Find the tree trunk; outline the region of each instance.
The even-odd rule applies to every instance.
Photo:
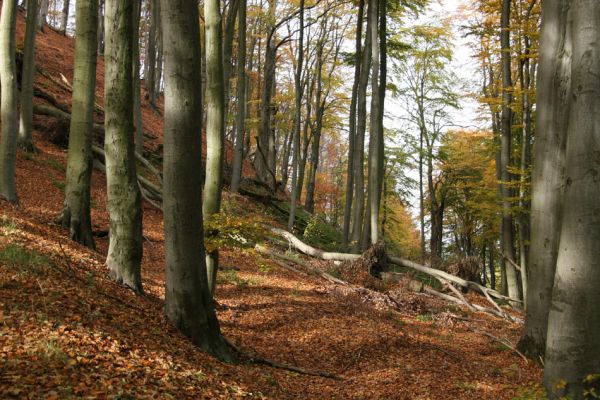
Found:
[[[0,149],[0,195],[13,204],[18,202],[15,180],[15,170],[18,122],[17,105],[17,88],[15,50],[16,12],[16,0],[5,0],[2,4],[0,19],[0,82],[1,86],[0,113],[1,126]]]
[[[232,193],[238,192],[242,176],[242,171],[244,151],[245,126],[247,101],[246,78],[246,28],[247,24],[246,7],[246,0],[239,0],[238,13],[238,42],[237,67],[236,122],[236,133],[231,188]]]
[[[233,66],[232,61],[233,45],[236,21],[238,14],[238,9],[240,6],[240,0],[231,0],[223,32],[222,49],[223,47],[223,67],[222,67],[224,86],[224,118],[225,120],[224,131],[227,131],[227,126],[229,118],[230,89],[231,71]]]
[[[511,0],[502,0],[501,27],[501,48],[502,82],[503,91],[502,96],[502,111],[501,160],[502,204],[502,246],[503,256],[515,261],[514,247],[513,242],[513,222],[511,202],[511,182],[512,178],[509,170],[511,155],[512,125],[512,113],[511,106],[513,97],[512,94],[512,77],[510,41],[510,18]],[[506,265],[506,273],[508,289],[508,296],[514,298],[520,298],[520,293],[518,281],[517,272],[512,263]]]
[[[134,114],[135,136],[135,150],[139,155],[143,155],[143,123],[141,105],[141,93],[140,70],[140,37],[139,33],[140,29],[141,10],[142,0],[134,0],[133,27],[133,106]]]
[[[166,267],[165,312],[171,323],[199,347],[225,361],[232,361],[232,356],[222,336],[208,285],[203,237],[202,194],[201,175],[197,172],[202,169],[201,148],[201,126],[198,122],[202,113],[201,92],[199,16],[197,2],[190,0],[162,0],[162,28],[165,44],[165,118],[164,141],[164,212]]]
[[[565,152],[571,94],[571,58],[572,54],[570,28],[571,0],[545,0],[542,7],[543,21],[540,42],[540,57],[537,87],[537,122],[532,179],[531,239],[529,261],[529,281],[524,332],[519,345],[520,350],[535,360],[544,356],[548,323],[548,315],[554,282],[555,267],[558,255],[564,187]]]
[[[146,65],[145,84],[148,95],[148,100],[152,105],[156,105],[156,50],[157,52],[156,39],[157,33],[160,28],[159,0],[150,0],[149,4],[151,5],[151,16],[148,33],[146,60],[145,61]]]
[[[105,127],[106,133],[105,142],[108,208],[110,216],[110,243],[106,262],[112,277],[117,281],[137,292],[142,293],[141,271],[142,247],[142,220],[141,197],[136,175],[134,137],[133,105],[131,100],[133,96],[132,74],[133,70],[132,54],[133,44],[133,0],[106,0],[105,7],[106,44],[105,79]]]
[[[23,53],[23,59],[21,84],[20,107],[20,124],[17,142],[20,147],[27,152],[31,152],[35,150],[32,136],[33,126],[33,92],[35,68],[35,44],[37,12],[37,1],[32,1],[27,10],[26,29]]]
[[[97,49],[98,55],[104,55],[105,47],[105,33],[104,18],[105,0],[99,0],[98,3],[99,15],[98,19],[97,40]]]
[[[206,172],[204,190],[203,210],[205,218],[220,212],[223,173],[224,135],[224,80],[222,68],[223,62],[220,5],[219,0],[205,0],[204,6],[205,14],[207,79],[208,85],[206,94],[207,108],[207,123],[206,127],[207,137],[207,143]],[[215,289],[218,266],[218,252],[216,251],[206,256],[209,289],[212,295]]]
[[[311,123],[312,109],[312,99],[313,97],[315,80],[313,78],[311,83],[306,82],[306,86],[310,86],[307,96],[306,107],[306,113],[304,123],[302,130],[302,137],[301,152],[299,160],[299,165],[297,197],[297,202],[300,203],[302,198],[302,193],[304,186],[304,182],[306,174],[306,168],[308,160],[308,150],[312,141],[312,136],[309,136],[308,132],[310,127],[313,135]]]
[[[269,185],[274,192],[276,182],[275,175],[275,171],[269,168],[270,153],[269,138],[271,134],[271,115],[272,107],[271,103],[273,94],[272,90],[274,86],[275,74],[276,52],[276,48],[272,42],[268,40],[266,47],[264,66],[264,72],[263,85],[261,99],[261,112],[259,134],[257,140],[257,154],[255,160],[255,165],[258,178]]]
[[[496,270],[494,260],[494,246],[492,243],[489,247],[489,260],[490,282],[490,287],[494,290],[496,290]]]
[[[40,1],[39,6],[39,12],[37,22],[37,26],[39,30],[43,32],[44,26],[46,25],[47,21],[47,17],[49,9],[49,0],[38,0]]]
[[[91,151],[93,134],[93,119],[95,99],[97,52],[98,0],[79,0],[76,4],[75,63],[73,81],[72,112],[69,133],[69,142],[64,205],[61,219],[63,227],[69,228],[71,239],[91,248],[94,248],[91,223],[90,208],[90,199],[92,164],[92,155]]]
[[[356,120],[358,89],[361,69],[362,49],[362,29],[364,16],[365,0],[360,0],[357,16],[357,22],[355,42],[355,67],[351,101],[349,115],[349,139],[348,162],[344,215],[342,241],[342,248],[347,250],[350,234],[350,229],[354,189],[355,168],[354,170],[356,139]]]
[[[300,0],[299,34],[297,54],[297,67],[295,77],[295,109],[294,132],[292,151],[292,184],[291,202],[288,223],[288,230],[293,231],[296,209],[298,198],[298,183],[300,147],[301,113],[302,99],[303,95],[301,87],[301,79],[303,67],[304,45],[304,8],[305,0]]]
[[[316,113],[315,129],[313,133],[311,151],[311,160],[307,185],[307,192],[305,206],[305,210],[310,213],[314,213],[315,207],[315,195],[316,175],[319,163],[319,156],[320,144],[325,108],[325,99],[323,99],[323,57],[323,40],[318,44],[317,53],[317,75],[316,79],[317,83],[315,104],[317,108]]]
[[[364,178],[364,147],[366,127],[366,113],[367,90],[372,57],[371,56],[372,37],[371,30],[371,19],[367,17],[367,22],[365,44],[363,48],[360,75],[357,97],[357,127],[354,160],[355,175],[353,225],[352,228],[352,239],[354,251],[358,251],[360,246],[360,241],[362,234],[365,203]]]
[[[544,379],[546,389],[552,399],[562,396],[579,400],[589,397],[583,393],[585,389],[600,390],[600,382],[597,375],[600,370],[600,315],[597,308],[600,303],[600,269],[597,264],[600,259],[600,230],[600,186],[599,182],[600,170],[599,156],[600,150],[600,84],[597,73],[600,68],[600,3],[595,0],[572,0],[572,94],[569,98],[571,103],[567,136],[564,205],[561,221],[560,245],[558,253],[553,291],[549,314]],[[557,389],[557,382],[565,382],[564,389]]]
[[[60,32],[64,35],[66,35],[68,24],[69,16],[70,4],[70,0],[63,0],[63,6],[61,16],[60,29],[59,27]]]

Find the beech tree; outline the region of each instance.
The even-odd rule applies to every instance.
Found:
[[[236,98],[235,139],[235,144],[234,157],[232,169],[231,188],[231,192],[238,192],[241,182],[244,151],[244,141],[246,130],[247,85],[246,84],[246,26],[247,28],[246,0],[239,0],[238,13],[238,48],[236,72],[237,80]]]
[[[597,264],[600,257],[599,235],[600,213],[600,186],[598,180],[600,173],[598,158],[600,151],[600,83],[596,71],[600,70],[600,41],[600,3],[593,0],[572,0],[569,8],[572,18],[570,26],[572,49],[571,72],[572,92],[568,98],[569,104],[563,206],[560,227],[560,236],[552,298],[549,309],[544,379],[546,388],[551,398],[566,397],[583,400],[590,393],[600,390],[600,381],[597,374],[600,370],[600,317],[597,306],[600,302],[600,269]],[[543,2],[544,11],[552,13],[555,2]],[[561,22],[549,14],[549,19],[541,21],[545,24]],[[560,55],[549,61],[560,67],[562,61]],[[542,235],[534,240],[545,240]]]
[[[0,150],[0,195],[10,202],[15,203],[19,200],[16,192],[15,175],[16,151],[18,127],[17,100],[17,83],[15,53],[16,11],[17,4],[16,0],[5,0],[2,4],[0,19],[0,79],[1,89],[0,112],[1,127]]]
[[[141,195],[137,180],[135,160],[133,109],[133,64],[132,60],[133,38],[132,28],[134,7],[133,0],[106,0],[105,5],[106,46],[105,67],[105,143],[108,207],[110,218],[110,241],[106,263],[113,279],[137,292],[142,293],[141,273],[142,243],[142,218]]]
[[[38,1],[31,1],[27,9],[26,28],[23,52],[23,61],[21,79],[20,114],[20,121],[18,139],[18,144],[23,150],[31,152],[34,148],[32,135],[33,127],[33,82],[35,70],[35,51],[36,21],[38,9]]]
[[[506,266],[506,275],[509,298],[521,299],[521,294],[516,269],[510,261],[515,261],[513,236],[513,220],[510,199],[512,195],[510,185],[512,178],[509,170],[511,163],[512,122],[513,123],[511,105],[513,99],[512,92],[512,79],[510,33],[510,22],[511,0],[502,0],[501,25],[501,31],[500,35],[501,45],[502,91],[501,134],[501,152],[500,165],[503,208],[502,213],[502,231],[501,242],[503,257],[510,259]]]
[[[572,40],[569,20],[571,10],[567,14],[571,0],[545,0],[542,7],[543,20],[540,43],[540,55],[537,88],[537,123],[532,182],[531,231],[532,238],[529,256],[529,294],[526,300],[526,316],[523,336],[519,344],[521,351],[538,361],[545,353],[549,311],[557,257],[559,250],[560,228],[563,204],[565,156],[565,150],[570,109]]]
[[[218,0],[206,0],[204,4],[205,14],[206,44],[207,88],[206,99],[207,118],[206,116],[207,148],[206,171],[204,190],[203,211],[206,218],[220,211],[223,174],[224,136],[224,80],[222,68],[222,42],[220,5]],[[214,291],[218,266],[218,252],[212,252],[206,257],[210,292]]]
[[[93,118],[95,99],[97,51],[98,0],[79,0],[76,4],[76,28],[75,59],[73,83],[72,110],[69,132],[69,141],[64,204],[61,218],[63,227],[69,228],[71,239],[81,243],[94,249],[94,243],[92,232],[90,210],[90,199],[92,164],[91,147],[92,143]]]
[[[163,201],[165,228],[166,272],[165,310],[170,322],[200,348],[226,361],[232,360],[232,355],[221,334],[210,291],[206,268],[203,235],[202,186],[200,171],[202,166],[201,153],[201,127],[198,122],[202,113],[200,68],[201,64],[199,19],[197,2],[193,0],[162,0],[162,26],[165,44],[165,117],[164,140],[164,197]]]

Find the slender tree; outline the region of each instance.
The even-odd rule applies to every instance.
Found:
[[[133,24],[132,28],[133,36],[133,103],[134,114],[135,136],[135,150],[139,155],[143,155],[144,146],[143,145],[143,125],[141,103],[140,60],[140,25],[142,0],[134,0]]]
[[[63,0],[63,8],[62,8],[60,24],[59,31],[64,35],[66,35],[68,24],[69,16],[70,4],[70,0]]]
[[[32,1],[27,9],[26,28],[23,52],[23,61],[21,79],[20,112],[20,121],[18,138],[17,140],[19,147],[26,151],[31,152],[35,150],[32,136],[33,126],[33,89],[35,69],[35,38],[37,30],[36,23],[37,19],[38,5],[38,1]]]
[[[203,211],[206,218],[220,212],[223,175],[224,138],[224,80],[222,68],[223,59],[222,46],[221,16],[219,0],[206,0],[204,4],[205,15],[207,80],[208,84],[206,96],[207,106],[207,123],[206,127],[207,139],[206,178],[205,176]],[[206,256],[208,279],[210,291],[214,292],[218,267],[218,252],[214,251]]]
[[[342,248],[347,248],[350,235],[350,229],[354,189],[355,172],[354,170],[356,138],[356,130],[357,124],[356,117],[358,90],[360,77],[362,53],[362,31],[364,15],[365,0],[360,0],[357,15],[357,21],[355,41],[354,76],[351,101],[349,115],[349,138],[348,163],[345,202],[344,212]]]
[[[95,100],[97,51],[98,0],[79,0],[76,4],[76,33],[72,107],[72,117],[70,122],[68,155],[64,205],[61,219],[63,227],[70,229],[70,238],[89,247],[94,248],[91,223],[90,208],[90,196],[92,165],[92,156],[91,152],[92,140],[93,117]]]
[[[501,171],[502,193],[502,245],[503,257],[515,261],[513,237],[513,220],[511,206],[511,175],[509,170],[511,157],[512,125],[512,115],[511,104],[513,100],[512,91],[512,67],[510,39],[510,24],[511,0],[502,0],[501,25],[501,32],[500,36],[501,42],[502,88],[501,143]],[[518,281],[517,272],[513,265],[509,262],[506,266],[506,274],[509,298],[520,299],[520,293]]]
[[[165,119],[164,142],[164,195],[163,199],[165,226],[166,273],[165,308],[167,316],[173,325],[187,336],[200,348],[226,361],[231,361],[232,355],[221,334],[208,284],[203,237],[202,195],[201,168],[201,127],[198,123],[203,108],[201,103],[200,38],[198,7],[196,0],[162,0],[162,28],[165,44]]]
[[[367,90],[372,59],[371,48],[373,40],[372,39],[371,19],[367,18],[365,45],[363,46],[360,74],[357,97],[357,126],[354,158],[355,156],[354,165],[355,170],[354,175],[355,182],[354,193],[354,204],[352,234],[352,242],[354,242],[354,251],[359,250],[365,212],[364,187],[364,153],[366,126],[367,108]]]
[[[300,136],[302,111],[301,110],[303,94],[301,88],[301,80],[303,67],[304,49],[304,16],[305,12],[304,8],[305,0],[300,0],[299,33],[297,55],[297,62],[294,80],[295,84],[295,111],[294,128],[292,150],[292,186],[291,203],[288,224],[288,228],[291,232],[294,226],[296,209],[298,201],[298,194],[299,190],[298,183],[300,148]]]
[[[235,148],[232,173],[231,188],[231,192],[238,192],[242,176],[242,170],[244,151],[244,145],[247,98],[246,81],[246,28],[247,24],[246,5],[246,0],[241,0],[238,9],[238,38],[237,69],[237,84],[236,105],[237,109],[236,118],[236,127]]]
[[[38,29],[43,32],[43,30],[47,22],[47,17],[49,9],[49,0],[39,0],[39,4],[38,25]]]
[[[146,69],[145,72],[145,85],[148,92],[148,99],[150,103],[154,105],[156,102],[156,53],[157,49],[156,42],[157,33],[160,28],[159,0],[149,0],[149,3],[151,11],[151,16],[148,34],[145,64]]]
[[[99,0],[98,2],[99,16],[98,20],[97,39],[97,46],[98,50],[97,51],[99,55],[104,55],[105,47],[105,26],[104,19],[105,11],[104,13],[105,7],[105,0]]]
[[[133,86],[132,82],[133,62],[132,58],[133,40],[132,28],[134,7],[134,0],[106,0],[105,9],[106,42],[105,83],[105,144],[108,197],[108,208],[110,216],[110,241],[106,263],[113,278],[137,292],[142,292],[141,274],[142,242],[142,219],[141,196],[137,181],[135,159],[133,109]]]
[[[567,136],[564,205],[560,227],[560,238],[552,298],[549,310],[544,382],[551,399],[560,398],[584,399],[589,397],[584,392],[598,393],[600,389],[600,380],[597,375],[600,370],[600,318],[597,307],[600,302],[600,269],[597,264],[600,257],[600,229],[600,186],[599,182],[600,170],[599,158],[600,150],[600,84],[596,71],[600,70],[600,3],[595,0],[572,0],[572,91]]]
[[[571,91],[571,61],[572,53],[569,21],[571,0],[545,0],[542,5],[542,25],[540,43],[540,55],[537,88],[537,123],[532,181],[531,240],[529,259],[529,294],[526,301],[526,316],[524,333],[519,345],[520,349],[534,360],[538,360],[544,356],[547,335],[548,317],[556,264],[559,248],[560,230],[563,201],[566,135],[568,126]]]
[[[2,4],[0,19],[0,78],[1,90],[0,111],[1,127],[0,150],[0,195],[10,202],[17,203],[18,199],[16,191],[15,176],[16,151],[18,127],[17,116],[17,85],[15,52],[16,12],[17,0],[5,0]]]
[[[383,150],[382,101],[381,91],[385,89],[381,87],[380,80],[380,62],[380,53],[379,18],[380,20],[379,9],[386,3],[378,0],[370,0],[369,5],[369,14],[372,43],[371,49],[372,65],[371,87],[372,89],[370,123],[369,154],[369,159],[368,163],[369,167],[369,194],[368,198],[370,210],[370,236],[372,244],[376,244],[379,240],[379,215],[381,195],[381,184],[383,181]]]

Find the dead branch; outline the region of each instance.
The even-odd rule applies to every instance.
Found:
[[[418,271],[437,278],[440,278],[446,281],[454,283],[462,287],[471,289],[481,294],[487,293],[492,296],[498,299],[519,303],[520,301],[502,295],[496,291],[485,287],[475,282],[465,280],[456,276],[440,270],[418,264],[414,262],[397,257],[392,256],[388,256],[388,262],[400,266]],[[353,261],[358,259],[362,256],[355,254],[329,252],[325,252],[307,245],[291,233],[281,229],[275,228],[271,228],[272,232],[287,239],[290,244],[303,253],[307,255],[325,260],[348,261]]]
[[[481,334],[505,346],[510,349],[517,354],[527,363],[528,361],[527,357],[516,348],[508,339],[500,338],[497,337],[489,333],[484,331],[480,331],[476,329],[473,329],[474,332]]]

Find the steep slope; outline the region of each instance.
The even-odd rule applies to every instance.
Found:
[[[53,223],[61,208],[66,158],[66,150],[48,141],[57,121],[36,115],[35,140],[40,152],[33,155],[18,154],[17,181],[20,206],[0,202],[0,398],[88,398],[231,399],[235,398],[310,399],[509,399],[536,390],[534,383],[540,379],[540,369],[477,332],[481,330],[514,340],[519,336],[519,326],[461,310],[422,295],[404,292],[401,311],[377,307],[316,276],[299,274],[280,267],[252,250],[224,249],[216,300],[224,334],[245,352],[312,371],[338,375],[340,380],[301,374],[257,364],[226,365],[200,352],[168,324],[163,314],[164,287],[162,214],[149,204],[144,203],[144,237],[143,282],[147,295],[141,298],[108,280],[103,262],[108,246],[105,177],[95,171],[93,177],[92,216],[98,249],[95,253],[68,240],[68,233]],[[46,76],[37,74],[36,85],[67,106],[71,95],[59,82],[61,72],[69,82],[72,78],[73,41],[48,28],[38,38],[38,64]],[[242,221],[262,220],[274,223],[266,208],[246,197],[225,194],[225,207],[230,217]],[[144,123],[149,134],[147,152],[160,148],[162,127],[160,117],[144,103]],[[103,62],[99,61],[97,101],[102,106]],[[314,268],[333,269],[330,263],[313,262]],[[19,19],[19,33],[23,32],[22,14]]]

